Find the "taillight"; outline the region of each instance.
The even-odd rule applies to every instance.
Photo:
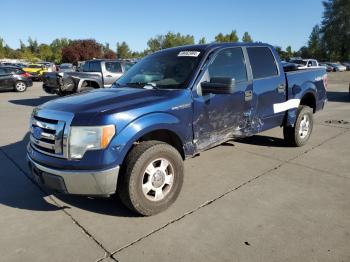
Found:
[[[328,86],[328,76],[326,73],[323,78],[323,83],[326,90],[327,90]]]
[[[22,77],[26,77],[27,78],[32,76],[28,73],[26,72],[25,72],[21,74]]]

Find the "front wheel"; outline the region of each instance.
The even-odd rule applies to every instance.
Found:
[[[297,117],[295,124],[293,127],[289,126],[285,126],[283,130],[284,138],[287,143],[292,146],[295,146],[300,147],[306,144],[309,139],[313,129],[313,113],[312,108],[303,105],[298,108]]]
[[[15,84],[15,91],[19,92],[23,92],[26,91],[27,87],[26,83],[22,81],[17,81]]]
[[[184,170],[182,157],[176,149],[168,144],[157,141],[145,141],[135,146],[129,154],[126,159],[124,170],[120,177],[121,182],[118,182],[118,193],[120,198],[124,205],[133,211],[145,216],[153,215],[162,211],[169,207],[177,199],[183,183],[183,176]]]

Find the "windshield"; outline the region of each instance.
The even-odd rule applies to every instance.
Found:
[[[179,89],[186,88],[189,81],[198,64],[202,56],[201,52],[195,51],[166,50],[168,51],[162,51],[148,56],[134,65],[120,78],[116,82],[115,86],[143,87],[147,86],[147,87],[151,86],[157,89]]]

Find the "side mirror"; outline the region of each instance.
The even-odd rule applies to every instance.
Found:
[[[232,94],[234,91],[235,83],[235,79],[230,78],[226,77],[212,77],[211,79],[210,77],[210,82],[202,82],[201,85],[202,93],[203,95],[210,94]]]

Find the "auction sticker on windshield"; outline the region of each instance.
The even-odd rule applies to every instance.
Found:
[[[178,55],[180,58],[180,56],[199,57],[197,56],[201,53],[198,51],[181,51],[181,53],[180,51]]]

